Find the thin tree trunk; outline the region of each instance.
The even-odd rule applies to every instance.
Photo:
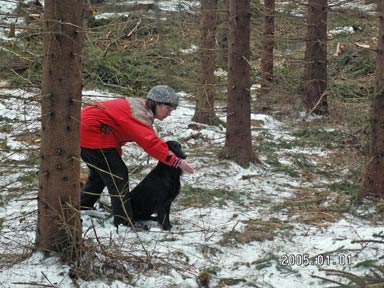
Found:
[[[82,1],[74,0],[45,0],[44,19],[45,30],[44,35],[44,55],[42,89],[43,98],[42,103],[41,155],[39,177],[38,217],[36,242],[37,248],[45,252],[55,251],[61,253],[66,259],[78,259],[80,255],[81,229],[79,210],[80,195],[79,178],[80,171],[79,122],[80,117],[82,81],[81,74],[82,30],[82,16],[83,8]]]
[[[218,22],[219,22],[218,42],[219,54],[220,55],[219,59],[224,69],[227,70],[228,62],[228,44],[229,22],[229,0],[219,0],[218,4],[219,10]]]
[[[214,73],[215,67],[215,41],[217,0],[201,0],[201,21],[200,26],[201,31],[200,52],[200,85],[197,93],[195,115],[194,113],[193,121],[210,125],[220,122],[216,116],[214,110],[215,82],[215,77]]]
[[[328,113],[328,104],[326,92],[327,84],[327,8],[328,10],[327,0],[309,0],[308,5],[308,21],[304,71],[304,81],[303,86],[304,88],[302,100],[303,106],[307,113],[312,113],[322,115]]]
[[[250,0],[238,0],[230,2],[230,20],[228,81],[227,85],[228,95],[226,141],[221,156],[234,161],[240,165],[245,167],[254,161],[254,154],[252,149],[251,128],[250,113],[251,113],[250,90]]]
[[[275,4],[275,0],[264,0],[264,12],[263,31],[262,44],[261,67],[261,92],[260,90],[261,97],[265,97],[270,91],[272,86],[273,76],[273,61],[274,39],[274,20]]]
[[[375,92],[371,109],[371,124],[370,139],[368,155],[368,161],[363,176],[360,196],[367,197],[375,197],[384,198],[384,157],[383,159],[384,151],[384,79],[384,4],[384,0],[378,0],[377,3],[379,19],[379,33],[377,49]]]

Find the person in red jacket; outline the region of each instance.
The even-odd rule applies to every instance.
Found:
[[[146,99],[126,97],[94,103],[82,109],[81,114],[80,137],[81,157],[90,170],[87,180],[82,189],[80,205],[82,210],[91,209],[99,198],[104,188],[107,187],[111,199],[113,222],[116,227],[120,224],[133,226],[132,211],[129,192],[128,169],[122,158],[122,146],[127,142],[133,141],[143,148],[149,155],[170,166],[177,167],[189,173],[194,173],[193,167],[185,160],[179,158],[170,151],[166,143],[159,139],[152,127],[155,119],[162,120],[168,117],[179,104],[179,97],[172,88],[166,85],[153,86],[147,95]]]

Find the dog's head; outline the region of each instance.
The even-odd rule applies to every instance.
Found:
[[[168,141],[166,142],[170,150],[178,157],[182,159],[186,159],[186,155],[183,151],[180,143],[176,141]]]

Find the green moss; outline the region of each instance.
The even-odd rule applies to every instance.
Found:
[[[242,205],[243,200],[240,192],[226,190],[216,189],[205,189],[189,186],[191,185],[184,185],[181,189],[180,195],[177,198],[180,205],[188,207],[201,207],[199,208],[216,206],[217,207],[225,207],[228,203],[228,201],[235,201],[238,205]]]

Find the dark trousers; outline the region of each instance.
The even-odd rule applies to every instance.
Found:
[[[133,222],[131,205],[130,201],[128,169],[117,150],[113,148],[103,149],[89,149],[81,147],[81,157],[87,165],[89,169],[89,173],[88,178],[81,192],[81,199],[80,204],[82,209],[91,209],[99,198],[104,188],[107,187],[111,199],[112,209],[112,214],[114,217],[114,223],[116,227],[120,224],[130,225],[130,218]]]

